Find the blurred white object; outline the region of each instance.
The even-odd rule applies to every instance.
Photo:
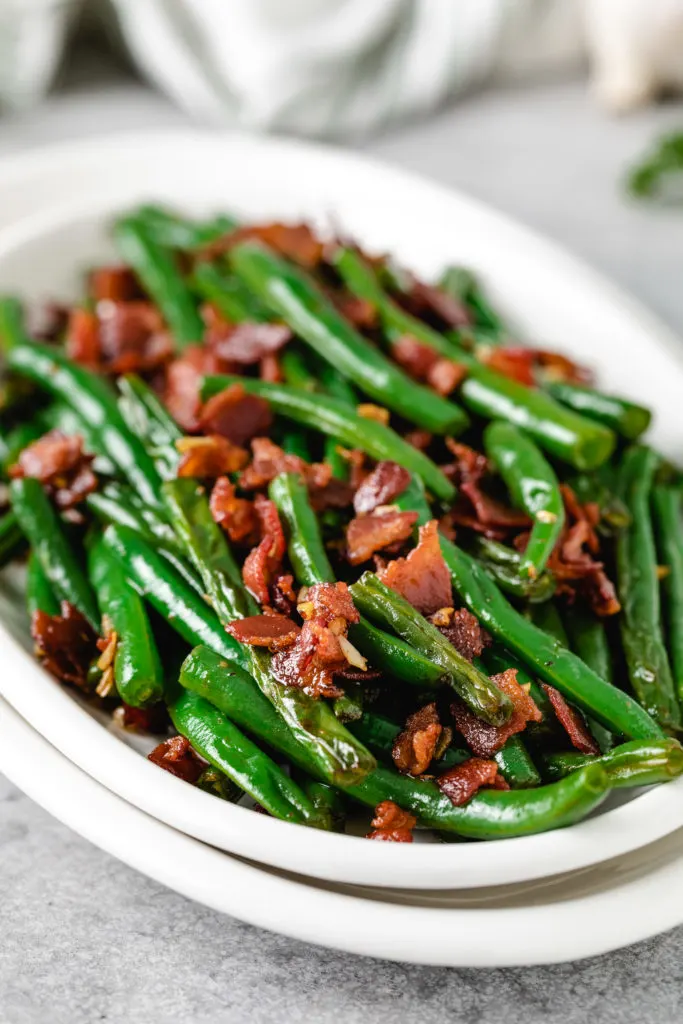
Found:
[[[0,0],[0,107],[17,108],[31,105],[47,91],[59,65],[71,21],[82,0]]]
[[[587,43],[592,60],[593,87],[598,98],[608,109],[618,112],[630,110],[654,99],[661,89],[683,89],[683,0],[584,0]]]

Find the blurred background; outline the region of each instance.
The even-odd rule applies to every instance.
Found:
[[[679,298],[680,218],[672,213],[683,196],[683,104],[683,0],[0,0],[0,156],[51,142],[109,132],[193,124],[293,134],[359,147],[476,194],[551,235],[610,272],[683,331],[683,312]]]

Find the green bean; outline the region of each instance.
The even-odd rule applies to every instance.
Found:
[[[593,611],[577,601],[576,603],[564,609],[563,622],[569,638],[571,648],[595,673],[608,682],[613,683],[612,655],[603,620],[597,617]]]
[[[206,700],[192,693],[183,692],[168,705],[174,726],[210,764],[225,774],[270,814],[281,819],[301,823],[314,824],[318,815],[317,810],[303,791],[276,763],[241,732],[229,719]]]
[[[5,567],[9,563],[22,554],[26,547],[24,535],[14,512],[10,510],[0,516],[0,569]]]
[[[281,357],[281,367],[287,384],[312,393],[320,391],[320,384],[309,368],[302,352],[290,345]],[[326,435],[324,443],[324,459],[331,466],[334,477],[345,481],[348,476],[348,464],[339,451],[339,442],[337,438]],[[327,389],[332,396],[342,398],[343,387],[340,394],[335,395],[333,389]],[[346,385],[342,378],[331,378]]]
[[[376,421],[360,417],[345,404],[327,396],[310,394],[286,385],[227,375],[205,377],[201,396],[206,400],[238,381],[246,391],[266,398],[274,412],[336,438],[348,448],[358,448],[377,460],[393,460],[418,474],[432,493],[443,501],[453,500],[456,490],[436,465],[425,455],[413,447],[390,428]]]
[[[673,487],[655,486],[652,492],[653,515],[660,561],[668,571],[661,581],[668,650],[679,701],[683,701],[683,527],[681,523],[681,491]]]
[[[224,215],[216,215],[205,221],[198,221],[183,217],[168,209],[154,204],[146,204],[134,210],[132,215],[133,219],[142,223],[155,242],[167,248],[189,251],[208,245],[235,230],[238,225],[234,218]]]
[[[195,290],[207,301],[211,302],[228,321],[234,324],[245,322],[268,322],[271,318],[267,309],[235,276],[213,263],[203,261],[196,264],[190,281]]]
[[[268,492],[284,522],[288,540],[288,555],[297,583],[307,586],[322,582],[335,582],[335,577],[324,547],[317,518],[309,502],[306,487],[297,474],[281,474],[272,481]],[[443,671],[432,659],[416,650],[397,637],[391,636],[363,618],[360,622],[349,627],[349,639],[374,667],[382,670],[387,676],[398,678],[412,685],[434,687],[443,680]]]
[[[80,418],[90,427],[91,438],[96,446],[96,454],[107,455],[129,480],[143,500],[152,504],[158,504],[159,479],[153,463],[140,440],[127,427],[117,406],[113,392],[101,377],[71,362],[63,352],[45,345],[32,343],[13,347],[8,356],[8,364],[13,371],[27,377],[75,410]]]
[[[451,266],[446,268],[439,281],[439,288],[447,294],[466,305],[474,316],[475,327],[486,332],[488,340],[500,341],[505,339],[507,330],[501,318],[484,294],[481,287],[474,274],[466,268],[457,266]]]
[[[633,741],[620,745],[598,758],[577,752],[547,754],[542,759],[542,768],[546,777],[551,781],[560,779],[589,764],[600,763],[606,772],[611,786],[616,788],[652,785],[670,781],[683,773],[683,751],[679,743],[673,739]]]
[[[67,537],[64,527],[38,480],[31,478],[18,478],[10,483],[10,497],[13,511],[20,527],[40,562],[46,576],[59,598],[72,604],[88,621],[97,630],[99,619],[96,602],[89,583]]]
[[[365,572],[357,583],[349,588],[358,611],[382,627],[394,631],[403,639],[438,665],[444,673],[445,680],[476,715],[492,725],[501,725],[510,717],[511,701],[479,670],[462,656],[450,642],[400,595],[384,584],[374,573]]]
[[[531,578],[522,574],[522,566],[523,556],[515,550],[484,536],[475,536],[471,541],[471,550],[503,591],[518,599],[532,603],[541,603],[547,601],[555,594],[556,582],[551,572],[544,572],[536,578]]]
[[[363,263],[358,255],[347,250],[340,250],[336,258],[337,269],[347,269],[352,261],[358,287],[362,273],[366,290],[362,297],[369,297],[371,288],[390,341],[395,341],[402,335],[411,335],[441,354],[466,366],[469,373],[460,388],[460,398],[469,410],[488,419],[505,420],[527,432],[550,454],[580,469],[592,468],[604,462],[614,449],[615,437],[611,430],[579,415],[555,402],[551,397],[541,391],[529,388],[486,367],[459,344],[437,332],[421,321],[405,313],[382,292],[371,267]]]
[[[551,382],[544,384],[545,389],[560,403],[587,417],[603,424],[632,441],[640,437],[647,429],[650,424],[652,415],[650,410],[625,399],[603,393],[583,386],[562,382]]]
[[[178,268],[172,251],[157,241],[153,233],[145,223],[133,217],[122,217],[115,223],[113,231],[116,244],[126,263],[130,265],[146,291],[162,312],[178,347],[182,348],[190,344],[200,342],[204,333],[204,326],[189,288]]]
[[[311,461],[311,452],[307,432],[301,427],[294,425],[283,432],[281,440],[281,446],[286,453],[297,456],[302,459],[309,462]]]
[[[607,792],[607,778],[601,765],[590,765],[566,780],[536,789],[480,792],[463,806],[455,807],[432,782],[415,779],[379,766],[358,784],[343,787],[348,796],[371,808],[388,799],[416,815],[420,823],[426,826],[475,839],[501,838],[527,834],[565,826],[580,820],[600,804]],[[306,749],[297,741],[253,682],[245,675],[227,677],[225,665],[215,653],[205,648],[197,648],[188,657],[181,668],[181,686],[205,696],[240,726],[284,755],[288,761],[312,775],[318,774]]]
[[[630,682],[641,704],[666,729],[681,728],[681,715],[661,628],[659,585],[655,544],[649,507],[653,478],[660,459],[652,450],[642,446],[633,446],[624,453],[620,471],[621,496],[631,514],[631,524],[619,533],[616,542],[617,588],[622,611],[619,617],[622,641]]]
[[[512,424],[497,421],[489,424],[484,432],[484,444],[487,455],[496,465],[511,496],[514,505],[527,513],[532,520],[532,526],[527,546],[524,552],[521,568],[522,574],[535,579],[542,573],[561,533],[565,522],[564,505],[556,474],[534,442]]]
[[[122,416],[130,431],[138,437],[151,457],[160,478],[166,480],[175,478],[180,457],[175,443],[184,435],[152,389],[138,375],[130,374],[117,379],[120,393],[118,404]]]
[[[36,553],[31,551],[28,561],[26,592],[27,608],[31,621],[37,613],[41,612],[47,616],[54,617],[60,615],[60,603]]]
[[[176,543],[175,534],[167,521],[162,518],[157,508],[146,505],[140,501],[134,491],[128,486],[113,481],[88,495],[85,501],[86,507],[103,523],[117,523],[149,535],[164,546],[172,546]]]
[[[0,296],[0,354],[6,359],[11,349],[18,345],[31,344],[25,325],[23,306],[19,300],[11,296]],[[3,378],[0,382],[0,410],[8,410],[25,402],[32,390],[27,381],[13,375],[3,374]]]
[[[543,680],[558,689],[565,697],[616,734],[635,739],[661,738],[662,731],[645,709],[629,696],[603,680],[581,660],[514,609],[482,568],[462,550],[442,537],[441,546],[456,591],[469,610],[478,617],[481,624]]]
[[[438,433],[458,434],[467,424],[467,417],[460,408],[414,382],[367,341],[336,310],[312,280],[294,266],[258,244],[245,242],[234,247],[230,254],[231,265],[239,277],[274,313],[282,318],[300,338],[306,342],[324,359],[331,363],[373,399],[425,429]]]
[[[309,751],[327,780],[336,783],[362,778],[375,765],[372,757],[345,729],[326,702],[313,699],[300,688],[279,683],[271,673],[269,652],[247,646],[244,652],[246,662],[259,687],[272,703],[297,738]],[[224,625],[259,610],[246,591],[224,535],[213,519],[204,494],[194,481],[181,479],[164,483],[164,493],[179,535],[189,556],[200,574],[217,615]]]
[[[143,536],[124,526],[112,525],[105,530],[103,535],[105,542],[118,557],[125,570],[128,580],[189,645],[205,644],[230,661],[245,665],[246,659],[242,646],[224,630],[216,614],[182,577],[172,565],[151,546]]]
[[[41,437],[46,432],[46,428],[40,417],[36,417],[30,420],[18,423],[4,438],[5,448],[2,459],[2,468],[5,475],[10,468],[16,464],[22,451]]]
[[[222,772],[212,766],[208,766],[202,773],[195,784],[197,788],[216,796],[230,803],[237,803],[244,796],[244,791]]]
[[[103,625],[103,632],[106,637],[112,630],[116,633],[114,665],[114,678],[118,694],[126,704],[136,707],[143,707],[157,702],[163,698],[164,684],[162,664],[147,614],[142,599],[128,582],[123,566],[99,535],[89,544],[88,557],[89,576],[95,590]]]

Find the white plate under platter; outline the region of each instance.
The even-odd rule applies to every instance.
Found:
[[[481,273],[494,296],[525,335],[567,351],[595,365],[603,381],[654,406],[659,414],[652,439],[670,455],[681,449],[683,427],[678,412],[683,376],[674,338],[662,325],[591,271],[532,233],[468,198],[356,156],[304,143],[178,132],[75,144],[12,161],[0,178],[3,192],[25,216],[0,230],[0,288],[33,297],[78,295],[79,273],[91,263],[112,255],[105,224],[116,210],[145,199],[159,199],[198,213],[227,207],[247,217],[309,218],[323,223],[331,217],[368,247],[391,250],[424,275],[432,275],[448,262],[464,262]],[[6,633],[0,640],[0,691],[38,731],[95,779],[160,820],[214,845],[275,866],[341,882],[432,888],[512,883],[585,867],[653,842],[683,824],[682,781],[642,794],[618,807],[611,803],[591,820],[560,832],[486,844],[446,846],[371,844],[356,838],[313,832],[221,803],[157,770],[127,744],[127,737],[107,730],[47,676]]]
[[[253,864],[214,849],[167,826],[108,791],[53,748],[0,698],[0,770],[38,804],[85,838],[142,873],[185,896],[244,921],[301,940],[352,953],[407,962],[449,967],[501,967],[556,963],[605,953],[663,932],[683,922],[683,829],[638,852],[596,867],[535,883],[471,890],[431,892],[334,885],[312,881]]]

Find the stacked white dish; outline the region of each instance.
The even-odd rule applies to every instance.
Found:
[[[135,739],[103,721],[47,676],[21,647],[27,643],[21,600],[6,575],[0,587],[0,694],[0,768],[51,812],[115,855],[186,894],[249,921],[302,938],[362,953],[433,964],[482,965],[547,962],[592,954],[637,940],[683,920],[683,781],[607,804],[593,819],[560,832],[495,843],[452,845],[394,845],[302,829],[219,801],[176,780],[147,762]],[[76,296],[84,268],[111,255],[106,225],[116,211],[143,200],[156,199],[198,213],[224,208],[255,218],[333,220],[370,248],[390,251],[428,277],[448,262],[464,262],[483,274],[490,289],[524,335],[570,351],[593,366],[613,390],[634,396],[656,409],[655,441],[666,453],[680,450],[683,432],[677,413],[683,380],[676,339],[638,307],[558,250],[478,204],[412,177],[336,151],[301,144],[194,133],[166,133],[67,146],[7,162],[0,172],[0,288],[30,298]]]

